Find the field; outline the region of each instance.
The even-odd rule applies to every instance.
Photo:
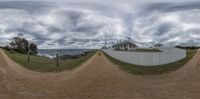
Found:
[[[24,67],[31,70],[41,72],[57,72],[65,70],[70,70],[75,68],[79,66],[89,58],[93,55],[94,55],[95,52],[89,54],[83,57],[77,59],[67,60],[59,60],[59,66],[56,66],[56,60],[54,59],[49,59],[47,58],[34,55],[31,55],[30,58],[30,62],[27,61],[27,56],[26,54],[16,53],[18,52],[14,53],[11,53],[7,51],[4,52],[14,61],[18,63]]]
[[[162,52],[158,49],[153,49],[155,48],[151,49],[143,48],[138,48],[133,52]]]
[[[163,65],[153,66],[142,66],[136,65],[125,63],[119,60],[115,59],[111,57],[105,53],[104,53],[107,58],[111,61],[116,64],[122,69],[128,72],[128,73],[142,75],[150,75],[161,74],[166,73],[177,70],[179,68],[183,66],[195,55],[196,51],[197,50],[187,50],[187,56],[183,59],[180,60],[176,62]]]
[[[129,50],[132,52],[163,52],[159,50],[160,49],[150,48],[136,48],[136,50]],[[126,51],[124,50],[119,50],[122,51]]]

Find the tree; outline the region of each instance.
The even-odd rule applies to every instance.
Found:
[[[9,47],[14,50],[21,53],[27,53],[30,49],[31,54],[37,54],[37,45],[33,43],[29,43],[28,40],[24,39],[26,38],[21,37],[17,36],[19,37],[14,37],[10,40]]]
[[[31,54],[37,54],[37,49],[38,51],[37,46],[37,45],[33,43],[30,43],[29,49],[30,47]]]

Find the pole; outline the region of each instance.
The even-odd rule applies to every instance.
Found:
[[[28,51],[28,64],[30,61],[30,51]]]
[[[28,42],[29,43],[28,46],[28,64],[30,61],[30,43]]]
[[[59,54],[57,52],[56,57],[56,66],[59,66]]]

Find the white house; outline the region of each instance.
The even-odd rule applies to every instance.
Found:
[[[116,44],[112,46],[113,51],[114,50],[127,51],[136,50],[137,46],[137,45],[129,41],[123,41],[121,42]]]

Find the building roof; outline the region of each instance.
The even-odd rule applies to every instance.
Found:
[[[113,45],[113,47],[117,46],[126,45],[138,46],[130,41],[123,41],[119,43]]]

